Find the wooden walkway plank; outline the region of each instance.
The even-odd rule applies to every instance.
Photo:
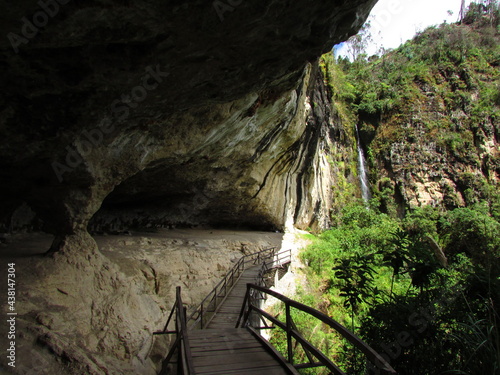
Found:
[[[230,324],[234,329],[245,297],[247,287],[247,283],[254,283],[259,273],[261,266],[257,265],[247,269],[244,271],[236,283],[228,294],[226,298],[206,328],[210,329],[213,328],[230,328]]]
[[[190,331],[189,339],[192,352],[194,369],[197,374],[208,374],[212,375],[223,374],[236,374],[240,375],[253,374],[269,374],[282,375],[291,373],[282,368],[279,361],[270,353],[266,349],[247,329],[241,328],[231,328],[229,329],[209,329]]]
[[[281,362],[248,330],[244,328],[235,328],[238,317],[243,303],[247,288],[246,284],[255,282],[260,269],[260,265],[246,269],[228,294],[205,329],[190,330],[188,334],[193,363],[196,374],[205,375],[274,375],[297,374],[282,366]]]
[[[255,374],[264,375],[281,375],[283,370],[278,367],[267,367],[263,368],[258,368],[246,370],[244,374],[247,375]],[[201,373],[199,374],[216,375],[240,375],[242,374],[238,371],[240,370],[229,369],[225,369],[227,370],[212,371]]]
[[[245,345],[248,347],[243,347],[242,345],[238,345],[238,347],[230,349],[230,353],[231,352],[235,355],[237,355],[243,353],[252,353],[261,351],[261,346],[253,345]],[[221,354],[220,352],[216,353],[212,353],[215,351],[217,352],[218,351],[213,349],[211,350],[200,351],[196,351],[193,353],[193,357],[204,357],[211,356],[209,357],[224,356],[228,354],[226,353]]]

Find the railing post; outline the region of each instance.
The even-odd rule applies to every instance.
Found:
[[[214,311],[216,311],[217,307],[217,288],[215,288],[214,291]]]
[[[201,304],[200,309],[200,329],[203,329],[203,315],[204,313],[203,304]]]
[[[242,306],[235,328],[241,327],[240,326],[240,322],[242,328],[246,322],[244,317],[245,313],[245,308],[248,303],[248,307],[250,310],[250,303],[251,305],[250,296],[250,284],[247,284],[247,288]]]
[[[286,317],[287,345],[288,359],[289,363],[293,365],[292,335],[291,333],[292,329],[291,318],[290,310],[290,306],[288,302],[285,302]]]

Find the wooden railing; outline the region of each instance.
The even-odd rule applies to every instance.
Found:
[[[190,375],[195,373],[192,361],[191,349],[189,343],[188,332],[186,322],[186,310],[182,303],[181,294],[181,287],[176,287],[176,300],[163,331],[156,332],[153,334],[175,334],[176,336],[174,343],[162,364],[162,368],[159,375],[166,375],[168,372],[168,367],[175,352],[177,352],[177,374],[186,375]],[[176,317],[175,322],[175,330],[171,331],[167,330],[174,313]]]
[[[276,248],[272,247],[264,250],[243,256],[224,277],[208,294],[198,306],[192,311],[187,320],[189,329],[204,329],[215,314],[219,306],[224,300],[240,276],[249,264],[255,265],[267,263],[265,261],[274,257]]]
[[[286,332],[287,346],[287,361],[297,369],[300,369],[324,366],[330,370],[334,375],[345,375],[345,373],[338,367],[320,350],[303,337],[292,320],[291,313],[292,308],[302,311],[316,318],[336,331],[354,346],[360,350],[371,363],[379,369],[381,374],[396,374],[395,371],[385,359],[359,338],[343,326],[323,313],[310,307],[286,297],[272,290],[256,284],[247,284],[247,290],[245,298],[236,327],[247,327],[257,335],[265,345],[269,346],[270,350],[275,350],[270,343],[259,335],[257,330],[277,327]],[[285,323],[260,308],[260,302],[264,295],[270,295],[284,302],[285,306]],[[297,347],[299,343],[307,358],[307,362],[294,364],[294,351]],[[256,314],[258,319],[253,318],[249,319],[252,313]],[[274,326],[270,327],[267,321],[271,322]],[[257,326],[253,328],[251,321]],[[260,327],[262,321],[264,326]]]
[[[282,267],[291,262],[292,258],[291,248],[280,252],[274,255],[272,260],[268,262],[263,262],[260,269],[255,283],[260,286],[266,286],[265,276],[270,270],[274,268],[278,268]]]
[[[292,253],[291,249],[287,249],[289,250],[283,250],[276,254],[271,262],[267,262],[269,267],[270,264],[272,266],[268,268],[272,268],[281,267],[285,265],[290,263],[292,259]]]

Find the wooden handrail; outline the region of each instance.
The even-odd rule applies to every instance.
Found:
[[[242,256],[238,261],[231,269],[207,295],[197,307],[192,311],[187,320],[189,329],[197,328],[204,329],[210,320],[210,319],[205,316],[209,313],[215,313],[218,307],[223,301],[234,284],[244,270],[246,265],[249,263],[257,264],[274,256],[276,247],[272,247],[253,253]]]
[[[263,274],[269,269],[269,265],[275,264],[277,261],[281,266],[281,260],[291,258],[291,252],[288,250],[275,255],[276,248],[269,248],[261,251],[243,256],[238,261],[224,277],[212,290],[192,313],[188,319],[186,316],[186,309],[183,305],[181,295],[181,287],[176,287],[176,299],[163,330],[154,333],[155,335],[162,334],[176,334],[176,338],[163,363],[160,375],[165,375],[169,364],[175,352],[179,353],[177,362],[178,370],[178,374],[186,375],[190,375],[194,374],[194,370],[188,334],[188,321],[193,321],[189,328],[193,328],[196,324],[200,323],[200,328],[205,328],[209,321],[207,318],[207,312],[215,312],[239,277],[245,269],[245,265],[251,262],[254,264],[263,264],[259,273],[259,279],[263,279]],[[175,312],[175,330],[167,330],[173,318]],[[276,256],[277,258],[270,262],[265,261]],[[290,255],[280,256],[288,252]]]
[[[247,284],[247,290],[242,308],[237,322],[236,327],[242,327],[248,324],[250,313],[254,312],[267,319],[286,332],[287,336],[287,347],[288,361],[293,365],[293,351],[292,338],[301,344],[305,352],[312,353],[319,361],[322,365],[326,367],[335,374],[341,375],[345,374],[340,369],[321,353],[321,351],[306,340],[302,336],[296,329],[291,318],[290,309],[293,308],[304,312],[314,317],[332,328],[357,348],[376,366],[385,374],[396,374],[396,372],[384,358],[363,341],[343,326],[325,314],[313,308],[291,299],[281,294],[257,284]],[[259,308],[252,300],[253,291],[273,296],[285,303],[286,321],[282,322]],[[296,368],[314,367],[318,366],[318,362],[308,364],[297,364]]]
[[[263,262],[260,270],[257,277],[256,284],[261,286],[265,286],[264,275],[271,269],[282,266],[291,262],[292,258],[291,249],[281,251],[273,256],[273,260],[269,262]]]
[[[155,334],[169,334],[174,333],[176,334],[176,338],[164,361],[163,360],[162,368],[159,375],[163,375],[167,374],[168,366],[175,352],[177,351],[178,361],[177,359],[178,374],[187,375],[195,375],[194,366],[193,366],[191,349],[189,343],[188,332],[186,322],[186,310],[182,303],[181,292],[181,288],[179,285],[176,289],[176,300],[171,313],[163,331],[155,332]],[[174,310],[176,315],[175,326],[175,331],[167,331],[168,325],[173,315]]]

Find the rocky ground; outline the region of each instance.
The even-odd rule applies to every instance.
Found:
[[[198,304],[213,287],[244,254],[249,254],[273,246],[280,247],[283,234],[270,232],[237,231],[225,230],[176,229],[174,230],[160,230],[155,233],[138,233],[131,235],[107,236],[96,236],[95,238],[101,252],[108,258],[118,265],[124,274],[130,274],[136,272],[140,268],[139,264],[146,264],[152,269],[148,279],[154,280],[156,293],[165,296],[167,300],[173,300],[175,295],[175,286],[181,286],[183,291],[183,302],[189,305]]]
[[[44,255],[52,241],[52,236],[37,234],[18,235],[7,238],[7,242],[0,245],[0,259],[3,275],[7,275],[7,265],[15,262],[16,284],[16,368],[8,367],[5,356],[0,358],[0,373],[29,374],[154,374],[168,343],[164,338],[154,341],[152,333],[162,327],[173,303],[176,286],[181,286],[185,303],[191,306],[199,302],[242,255],[273,246],[280,246],[283,234],[270,232],[252,232],[221,230],[180,230],[160,230],[155,233],[143,233],[75,238],[71,248],[81,250]],[[8,327],[2,318],[0,345],[6,348]],[[7,304],[2,302],[3,315],[7,313]]]

